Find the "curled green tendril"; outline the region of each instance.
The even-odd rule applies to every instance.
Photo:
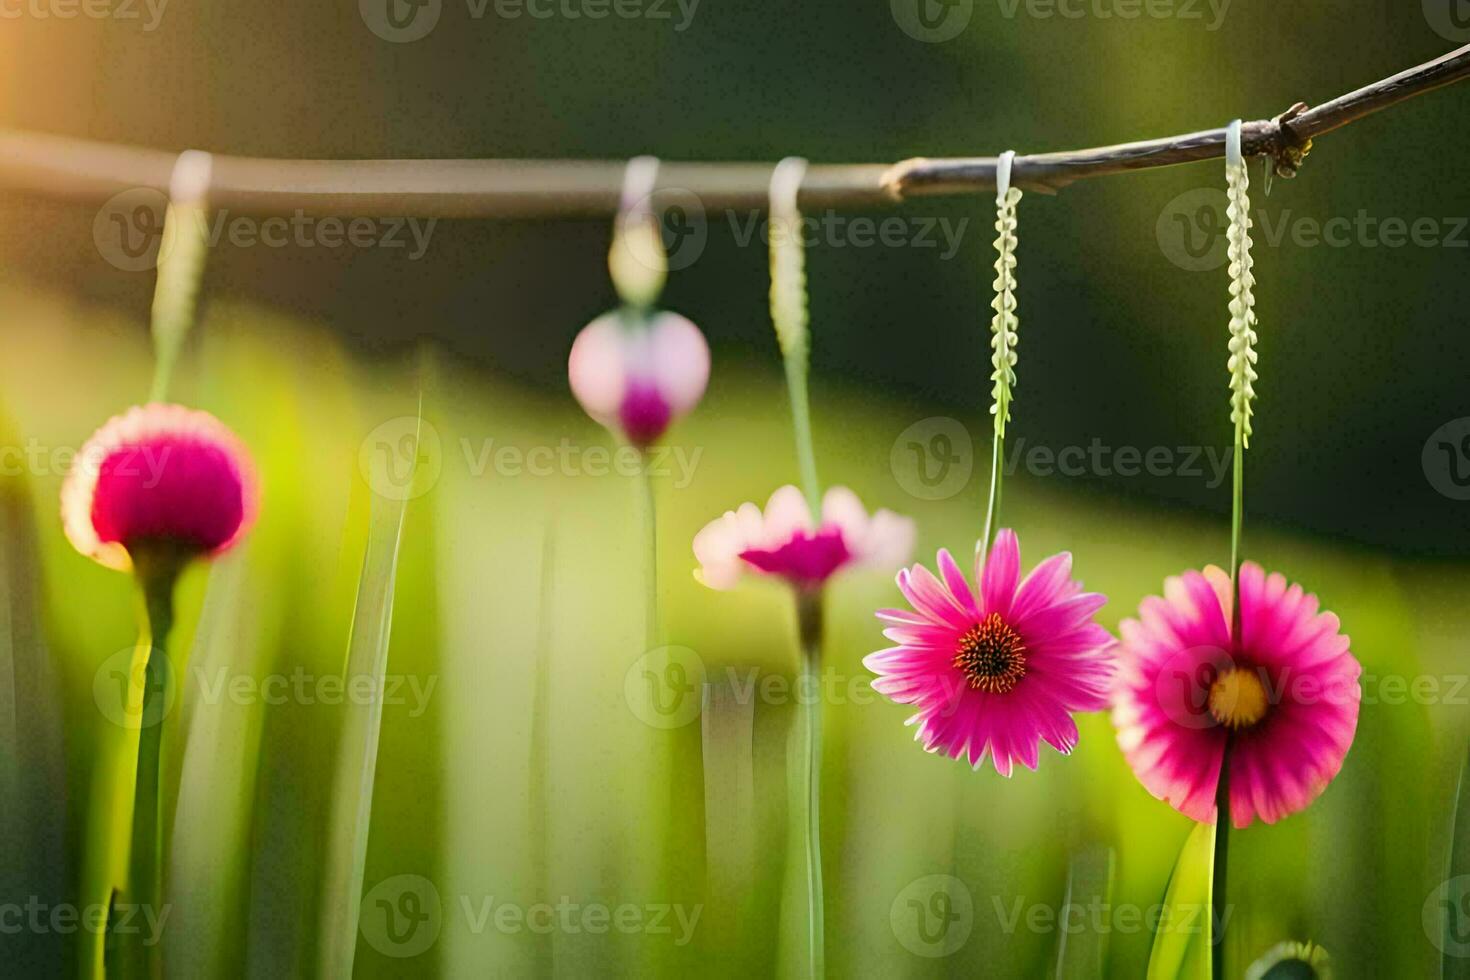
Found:
[[[800,233],[801,219],[799,211],[786,214],[773,214],[771,220],[770,277],[770,309],[780,348],[784,356],[805,362],[809,353],[809,320],[804,251]]]
[[[995,242],[998,255],[995,265],[996,276],[994,284],[995,297],[991,304],[995,312],[991,326],[993,401],[991,412],[995,419],[995,433],[1004,437],[1006,423],[1010,420],[1010,404],[1016,379],[1015,371],[1018,321],[1015,288],[1017,206],[1022,196],[1021,189],[1011,188],[998,208],[995,226],[998,236]]]
[[[1230,373],[1231,403],[1231,418],[1243,447],[1248,445],[1251,432],[1252,401],[1255,396],[1254,383],[1258,376],[1254,368],[1257,358],[1255,347],[1257,341],[1252,252],[1248,169],[1243,164],[1227,168],[1229,205],[1226,213],[1229,225],[1227,232],[1231,298],[1229,306],[1231,314],[1228,369]]]
[[[801,214],[795,207],[772,211],[769,230],[770,242],[769,262],[771,281],[769,296],[770,312],[783,358],[791,404],[799,467],[803,491],[815,522],[821,522],[821,500],[811,425],[808,381],[810,344],[808,296]]]

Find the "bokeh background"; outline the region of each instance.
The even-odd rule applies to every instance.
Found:
[[[223,417],[256,451],[267,490],[261,525],[242,554],[185,582],[177,658],[247,676],[341,673],[376,493],[364,463],[419,405],[438,440],[436,475],[406,509],[388,673],[405,677],[405,704],[385,706],[365,885],[427,882],[441,901],[433,942],[410,958],[366,912],[355,971],[363,976],[746,974],[799,968],[802,931],[786,808],[791,697],[769,696],[660,728],[639,705],[646,567],[634,479],[564,465],[545,477],[494,462],[493,449],[612,445],[570,402],[563,369],[576,329],[615,302],[605,272],[607,221],[438,221],[425,248],[220,246],[210,249],[201,318],[173,394]],[[527,157],[881,161],[930,156],[1073,148],[1189,131],[1324,100],[1465,43],[1447,4],[1236,1],[1125,20],[1106,2],[1075,19],[991,0],[947,8],[966,23],[945,41],[915,37],[893,4],[664,4],[668,18],[507,17],[444,0],[436,28],[412,44],[384,40],[358,6],[172,2],[156,17],[38,17],[32,5],[0,23],[0,121],[6,126],[174,149],[310,158]],[[1320,940],[1346,977],[1427,974],[1441,956],[1423,916],[1443,878],[1455,782],[1466,747],[1467,504],[1456,481],[1470,457],[1436,453],[1441,428],[1467,416],[1470,98],[1450,88],[1321,138],[1299,179],[1265,188],[1253,167],[1262,376],[1247,488],[1247,554],[1313,589],[1341,617],[1370,680],[1358,740],[1341,776],[1309,812],[1232,838],[1232,974],[1281,938]],[[1115,905],[1154,906],[1190,823],[1146,795],[1122,763],[1105,717],[1087,718],[1078,752],[1008,781],[920,753],[895,708],[866,691],[860,658],[883,643],[870,611],[897,598],[880,575],[845,579],[832,590],[827,660],[843,694],[826,703],[828,959],[836,976],[1041,975],[1055,962],[1059,931],[1007,925],[1015,905],[1060,907],[1075,858],[1113,852]],[[96,682],[134,633],[129,585],[71,552],[54,517],[63,451],[148,390],[151,270],[125,271],[93,236],[102,202],[52,201],[0,188],[0,400],[9,447],[41,446],[45,462],[6,468],[5,573],[15,727],[7,757],[29,795],[8,833],[7,888],[87,903],[86,845],[118,736]],[[1227,447],[1225,274],[1215,205],[1221,168],[1208,164],[1084,183],[1021,203],[1021,366],[1013,433],[1029,447],[1220,453]],[[974,540],[983,500],[991,205],[955,197],[852,218],[905,218],[905,244],[861,244],[855,225],[836,220],[809,249],[817,446],[823,478],[919,520],[921,555]],[[174,756],[176,915],[164,935],[171,955],[218,975],[285,976],[314,969],[332,752],[343,711],[308,699],[236,704],[188,686],[170,723],[197,755]],[[774,588],[712,594],[692,582],[689,538],[708,519],[797,476],[766,301],[765,243],[743,235],[751,215],[677,213],[666,229],[680,260],[663,300],[704,327],[716,359],[708,399],[670,438],[693,466],[657,479],[662,641],[694,651],[710,680],[795,672],[791,611]],[[1069,548],[1087,585],[1110,594],[1109,627],[1176,571],[1228,557],[1228,489],[1204,465],[1129,476],[1092,464],[1075,476],[1020,468],[1005,501],[1028,561]],[[691,941],[649,930],[601,936],[483,926],[483,904],[556,902],[702,907]],[[907,887],[931,875],[953,875],[973,897],[968,938],[939,958],[905,917]],[[1151,937],[1117,923],[1102,935],[1112,976],[1140,976]],[[909,443],[956,431],[953,480],[926,486]],[[1384,244],[1383,220],[1430,221],[1422,243]],[[1396,698],[1386,678],[1433,679],[1437,694]],[[46,934],[16,940],[72,959],[75,940]],[[1309,240],[1333,218],[1354,223],[1342,246]],[[202,916],[228,939],[201,951]],[[704,244],[678,254],[692,226]]]

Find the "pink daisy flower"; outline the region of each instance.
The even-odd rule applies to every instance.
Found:
[[[939,578],[920,564],[899,572],[896,583],[915,611],[881,610],[876,615],[888,625],[883,634],[899,645],[868,655],[863,664],[878,676],[872,687],[898,703],[918,706],[907,724],[919,723],[916,735],[927,751],[965,758],[977,769],[988,753],[997,772],[1010,777],[1015,761],[1034,771],[1038,764],[1041,740],[1068,755],[1079,739],[1072,713],[1105,708],[1111,672],[1111,634],[1091,620],[1106,600],[1101,594],[1085,593],[1071,577],[1071,555],[1065,552],[1046,559],[1021,581],[1019,545],[1013,530],[1001,529],[982,567],[976,567],[977,592],[946,549],[938,553]]]
[[[686,318],[670,312],[655,312],[646,319],[632,313],[612,312],[598,318],[581,330],[569,354],[568,375],[574,396],[592,419],[622,434],[632,444],[641,448],[654,443],[675,420],[691,411],[698,404],[706,388],[710,371],[710,355],[705,339],[697,327]]]
[[[773,492],[764,511],[749,501],[706,525],[693,539],[693,552],[701,564],[694,577],[710,588],[729,590],[748,572],[781,578],[802,591],[821,587],[836,572],[852,566],[891,567],[904,563],[911,552],[915,534],[914,521],[882,508],[869,516],[855,493],[846,487],[832,487],[823,497],[821,525],[814,528],[811,512],[801,491],[789,484]]]
[[[232,432],[210,414],[173,404],[156,403],[132,408],[108,421],[85,444],[62,485],[61,513],[65,534],[77,550],[111,569],[128,570],[133,566],[130,551],[153,544],[164,545],[188,557],[217,555],[235,544],[253,523],[257,508],[256,480],[248,451]]]
[[[1119,744],[1136,775],[1149,792],[1198,822],[1214,822],[1216,788],[1228,741],[1231,822],[1240,829],[1258,817],[1269,824],[1308,806],[1339,772],[1355,734],[1361,696],[1360,667],[1334,613],[1319,611],[1318,599],[1274,572],[1268,576],[1259,565],[1246,561],[1240,571],[1240,641],[1231,642],[1232,586],[1228,575],[1216,566],[1166,579],[1164,596],[1144,599],[1138,620],[1125,620],[1120,627],[1122,653],[1113,714]]]

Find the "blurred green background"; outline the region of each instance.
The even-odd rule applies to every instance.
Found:
[[[607,222],[439,222],[421,259],[385,248],[213,248],[202,316],[173,394],[219,414],[255,451],[266,486],[262,523],[241,553],[185,582],[175,656],[252,677],[340,674],[374,495],[361,464],[419,401],[439,440],[437,480],[408,506],[388,673],[405,677],[404,704],[385,707],[365,886],[425,880],[440,900],[435,941],[411,959],[364,910],[359,976],[764,974],[801,965],[801,894],[789,880],[786,741],[796,705],[777,695],[659,729],[640,708],[644,557],[633,479],[568,469],[543,477],[483,462],[485,449],[610,445],[566,395],[564,358],[578,327],[614,302],[604,269]],[[174,0],[158,22],[20,17],[0,33],[0,121],[12,126],[155,146],[294,157],[547,157],[887,161],[912,156],[1064,149],[1204,128],[1331,97],[1451,48],[1420,4],[1236,1],[1214,19],[1039,18],[980,1],[956,38],[929,44],[904,33],[888,4],[763,6],[703,0],[684,31],[672,20],[477,19],[447,0],[437,29],[411,45],[384,42],[353,5],[185,5]],[[1247,554],[1313,589],[1340,616],[1370,679],[1358,739],[1341,777],[1307,813],[1232,838],[1231,974],[1284,937],[1321,941],[1344,977],[1426,975],[1439,961],[1422,916],[1442,878],[1454,781],[1465,747],[1466,503],[1440,492],[1446,474],[1424,464],[1425,441],[1466,411],[1470,99],[1449,89],[1322,138],[1299,179],[1264,190],[1254,167],[1262,379],[1248,478]],[[898,599],[890,578],[854,575],[832,589],[827,660],[843,694],[826,703],[828,962],[835,976],[1043,975],[1056,957],[1057,931],[1006,927],[1015,906],[1060,906],[1073,854],[1115,850],[1117,904],[1155,905],[1189,824],[1136,785],[1102,716],[1086,718],[1078,753],[1007,781],[918,751],[898,709],[871,697],[859,660],[884,644],[870,610]],[[48,462],[5,476],[7,618],[12,664],[34,664],[42,637],[60,694],[17,699],[9,759],[38,803],[13,810],[6,888],[87,903],[81,849],[117,738],[95,681],[134,634],[129,583],[70,551],[55,516],[62,450],[147,392],[150,273],[119,270],[92,240],[98,206],[0,192],[0,399],[9,446],[40,445]],[[1225,272],[1193,269],[1181,232],[1209,230],[1185,195],[1224,185],[1218,166],[1203,165],[1087,183],[1021,203],[1021,366],[1013,433],[1032,447],[1226,447]],[[977,535],[985,466],[930,500],[899,436],[928,418],[955,418],[983,454],[991,217],[985,200],[916,201],[895,213],[964,229],[957,247],[855,245],[849,225],[810,247],[817,443],[823,478],[919,520],[921,558]],[[331,757],[342,710],[317,702],[231,703],[188,688],[189,668],[173,729],[208,732],[172,761],[178,808],[172,854],[194,884],[165,933],[171,958],[199,956],[218,975],[285,976],[314,968]],[[708,519],[797,476],[765,299],[765,249],[722,214],[705,215],[705,247],[672,277],[663,301],[706,329],[716,358],[708,399],[670,438],[696,465],[658,480],[664,640],[694,651],[711,679],[795,672],[792,620],[782,593],[756,585],[717,595],[692,582],[689,539]],[[1226,559],[1228,491],[1205,474],[1050,476],[1022,469],[1006,494],[1027,562],[1069,548],[1087,585],[1107,593],[1110,628],[1175,571]],[[670,934],[477,928],[486,903],[575,905],[701,907],[692,942]],[[915,954],[904,889],[936,873],[957,877],[973,897],[969,938],[947,958]],[[1269,244],[1266,229],[1359,216],[1436,221],[1437,246]],[[1111,975],[1140,976],[1150,936],[1118,925],[1107,934]],[[1434,677],[1441,694],[1396,704],[1383,679]],[[229,941],[216,950],[189,949],[201,917],[223,917]],[[64,776],[45,761],[45,722],[63,731]]]

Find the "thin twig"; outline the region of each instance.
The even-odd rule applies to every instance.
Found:
[[[625,161],[507,160],[282,160],[215,155],[209,198],[214,207],[250,213],[376,216],[532,218],[601,216],[617,213]],[[177,156],[170,152],[0,128],[0,187],[95,202],[136,187],[166,191]],[[1243,141],[1246,154],[1272,157],[1280,174],[1294,174],[1312,139],[1396,104],[1470,76],[1470,44],[1448,54],[1315,107],[1298,103],[1276,118],[1244,123]],[[996,157],[939,159],[914,158],[895,164],[810,165],[802,183],[799,203],[802,208],[875,208],[922,196],[994,191]],[[1011,183],[1025,190],[1053,192],[1077,180],[1223,157],[1226,130],[1219,128],[1168,138],[1075,151],[1016,156]],[[665,204],[694,203],[705,209],[765,207],[772,163],[665,162],[660,168],[658,186]]]

